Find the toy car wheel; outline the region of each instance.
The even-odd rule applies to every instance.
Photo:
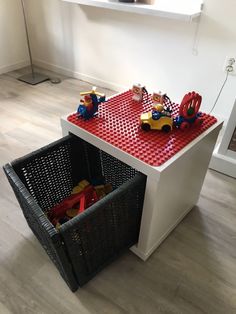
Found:
[[[145,131],[149,131],[150,129],[150,125],[147,123],[142,123],[141,127],[143,131],[144,130]]]
[[[190,126],[191,125],[187,122],[182,122],[180,126],[180,129],[183,130],[188,129]]]
[[[171,126],[169,125],[165,125],[162,127],[162,131],[166,133],[170,132],[171,130]]]

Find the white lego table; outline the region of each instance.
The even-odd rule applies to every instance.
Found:
[[[85,130],[68,121],[66,116],[61,119],[62,132],[64,136],[71,133],[77,136],[108,153],[141,172],[147,176],[147,180],[144,203],[140,232],[138,244],[134,246],[130,249],[142,259],[146,260],[167,236],[191,209],[197,202],[217,138],[219,132],[222,126],[222,121],[217,122],[171,158],[161,166],[155,167],[147,164]]]

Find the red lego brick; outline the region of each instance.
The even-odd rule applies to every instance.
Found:
[[[147,132],[140,129],[140,115],[151,110],[153,103],[151,96],[145,97],[142,103],[138,103],[132,100],[132,93],[130,90],[110,98],[108,101],[99,105],[98,114],[94,118],[87,120],[77,116],[77,112],[67,117],[69,121],[82,128],[94,135],[107,142],[152,166],[160,166],[173,156],[193,140],[210,127],[217,122],[216,118],[208,114],[202,114],[203,124],[198,127],[191,127],[187,130],[183,131],[175,128],[169,133],[165,133],[161,131],[151,130]],[[179,112],[179,104],[172,104],[173,113],[173,117],[177,116]]]

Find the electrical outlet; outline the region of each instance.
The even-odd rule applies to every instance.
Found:
[[[223,70],[224,72],[228,72],[229,74],[234,75],[236,74],[236,63],[235,65],[236,58],[231,56],[230,57],[226,56],[225,61],[223,66]]]

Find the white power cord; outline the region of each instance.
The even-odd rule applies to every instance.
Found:
[[[214,109],[218,101],[220,96],[227,81],[229,74],[233,72],[234,70],[235,59],[233,58],[229,58],[227,61],[227,63],[225,67],[226,75],[225,79],[220,89],[213,106],[209,113],[210,114]]]
[[[221,94],[226,83],[230,72],[231,72],[233,71],[229,71],[227,70],[225,79],[222,85],[216,98],[213,106],[209,113],[209,114],[212,113],[212,112],[214,109],[216,105]]]

